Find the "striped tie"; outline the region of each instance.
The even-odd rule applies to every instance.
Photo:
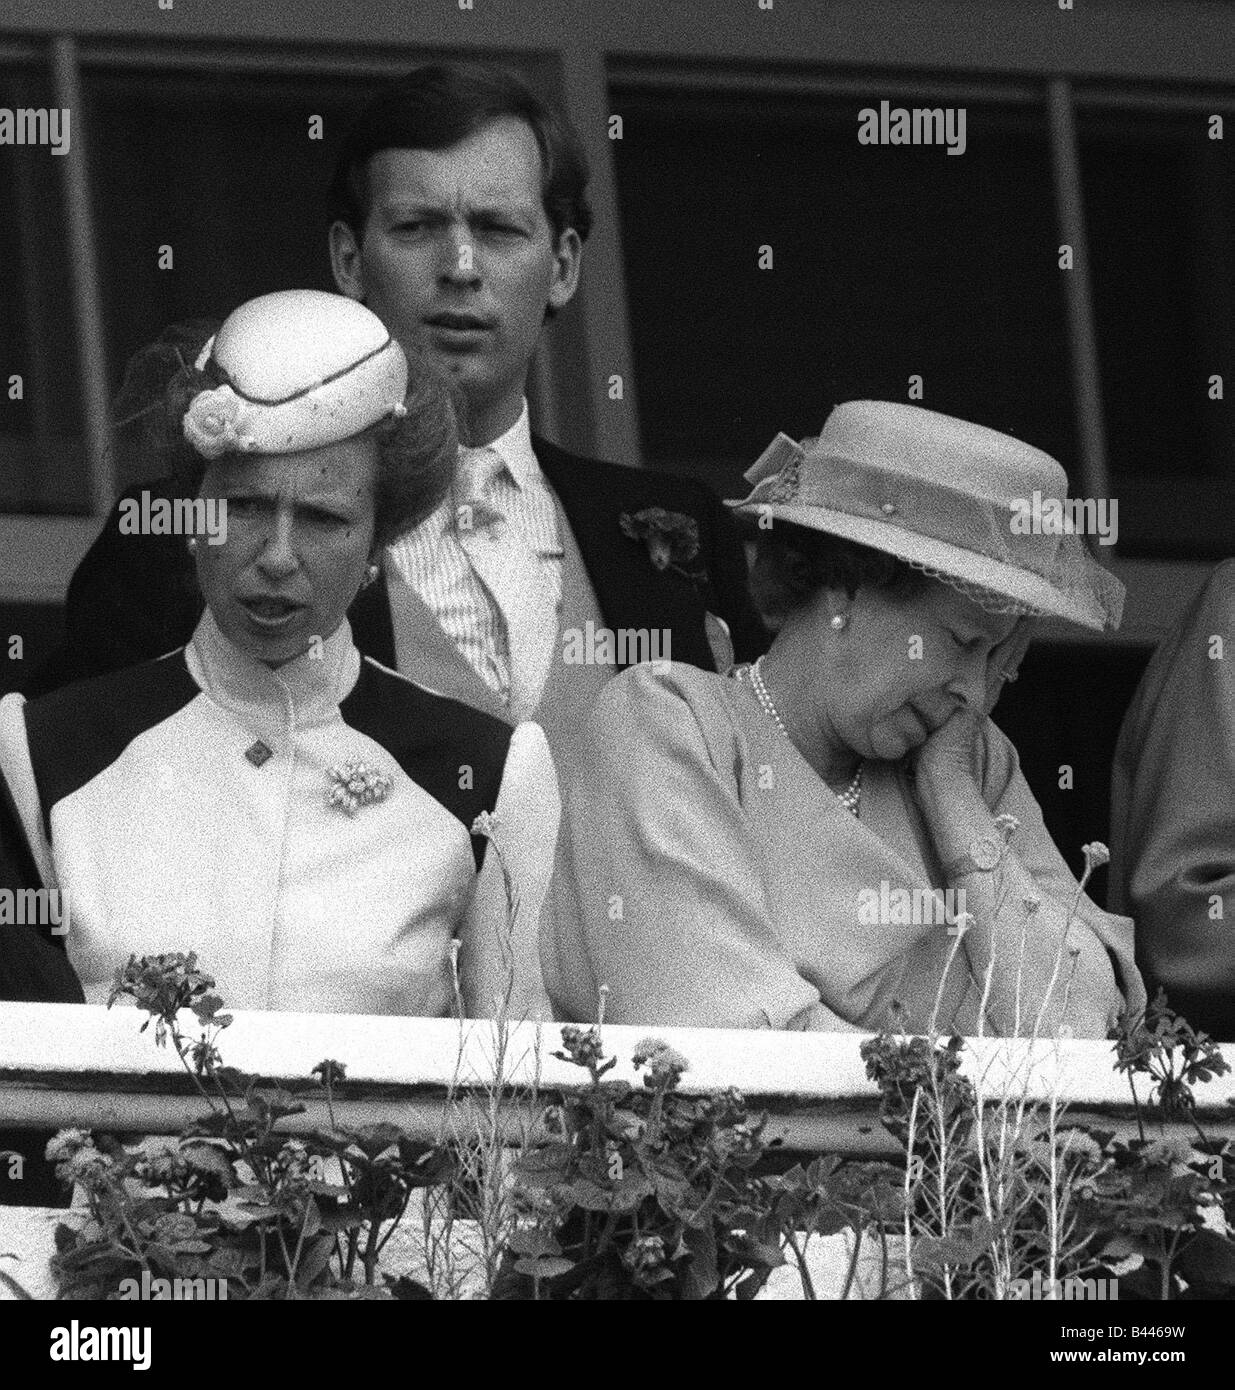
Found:
[[[500,454],[491,449],[462,449],[455,471],[456,536],[473,569],[500,612],[504,623],[510,679],[507,698],[510,717],[516,721],[531,718],[537,707],[550,664],[556,633],[556,614],[550,583],[536,554],[509,523],[492,495],[492,484],[505,466]]]

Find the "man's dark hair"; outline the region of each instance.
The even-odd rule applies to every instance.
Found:
[[[527,122],[534,134],[540,151],[542,170],[542,201],[555,241],[570,227],[586,240],[593,218],[585,192],[589,174],[586,157],[577,135],[566,119],[543,102],[522,79],[504,68],[488,64],[439,63],[419,67],[390,83],[374,97],[346,136],[327,195],[330,220],[346,222],[360,245],[371,206],[366,166],[373,155],[386,149],[446,150],[493,121],[510,116]]]

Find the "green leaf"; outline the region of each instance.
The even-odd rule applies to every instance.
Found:
[[[1211,1230],[1199,1231],[1183,1248],[1176,1259],[1176,1270],[1190,1284],[1197,1284],[1235,1286],[1235,1243]]]
[[[566,1184],[561,1188],[560,1197],[585,1210],[596,1211],[608,1211],[612,1209],[611,1194],[597,1184],[587,1179],[579,1179],[572,1183]]]
[[[764,1268],[753,1271],[739,1282],[734,1291],[736,1301],[752,1301],[767,1282],[770,1271]]]
[[[343,1208],[339,1210],[323,1212],[320,1219],[321,1230],[336,1233],[360,1228],[365,1225],[366,1219],[364,1215],[349,1208]]]
[[[721,1245],[745,1263],[758,1268],[775,1268],[785,1263],[785,1259],[779,1246],[747,1233],[735,1232],[721,1236]]]
[[[187,1162],[197,1171],[215,1174],[229,1184],[235,1179],[232,1164],[224,1151],[213,1145],[203,1144],[182,1145],[180,1152]]]
[[[684,1232],[683,1241],[689,1253],[688,1261],[681,1273],[681,1282],[683,1297],[692,1301],[700,1301],[708,1298],[716,1289],[720,1281],[717,1257],[717,1245],[714,1231],[709,1227],[701,1229],[689,1229]]]
[[[566,1274],[574,1268],[574,1262],[565,1258],[553,1257],[525,1257],[515,1261],[515,1270],[519,1273],[535,1278],[550,1279]]]
[[[1125,1233],[1120,1232],[1113,1235],[1102,1247],[1098,1254],[1097,1258],[1102,1261],[1112,1261],[1121,1260],[1135,1254],[1144,1254],[1144,1245]]]
[[[324,1272],[334,1251],[335,1243],[333,1235],[323,1234],[304,1248],[296,1270],[296,1283],[299,1288],[305,1288],[313,1284]]]
[[[388,1122],[382,1122],[362,1127],[353,1132],[353,1141],[369,1159],[374,1159],[391,1147],[397,1146],[404,1137],[403,1131],[397,1126]]]
[[[310,1198],[306,1205],[298,1238],[303,1234],[303,1238],[307,1240],[317,1235],[322,1229],[322,1215],[315,1199]]]
[[[537,1228],[514,1230],[507,1243],[507,1248],[516,1255],[532,1257],[554,1257],[562,1255],[561,1247],[555,1238],[547,1231]]]

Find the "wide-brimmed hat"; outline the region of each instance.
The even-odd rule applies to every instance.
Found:
[[[744,477],[754,486],[748,498],[726,502],[742,514],[777,519],[821,531],[888,553],[956,588],[991,611],[1059,617],[1099,631],[1120,625],[1125,587],[1091,558],[1072,519],[1064,468],[1046,453],[998,431],[901,402],[849,401],[834,408],[818,438],[798,443],[781,433]]]
[[[350,438],[388,416],[403,414],[408,381],[407,358],[376,314],[349,297],[313,290],[291,290],[262,295],[237,308],[201,350],[194,365],[222,383],[193,397],[183,419],[184,436],[198,453],[211,460],[227,452],[287,453],[316,448]]]

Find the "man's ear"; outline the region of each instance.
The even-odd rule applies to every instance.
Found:
[[[331,225],[328,236],[331,265],[335,283],[341,293],[362,303],[365,296],[362,255],[351,226],[339,219]]]
[[[580,279],[583,244],[577,232],[572,228],[567,228],[559,236],[555,253],[553,279],[550,286],[548,306],[555,311],[564,308],[575,295]]]

